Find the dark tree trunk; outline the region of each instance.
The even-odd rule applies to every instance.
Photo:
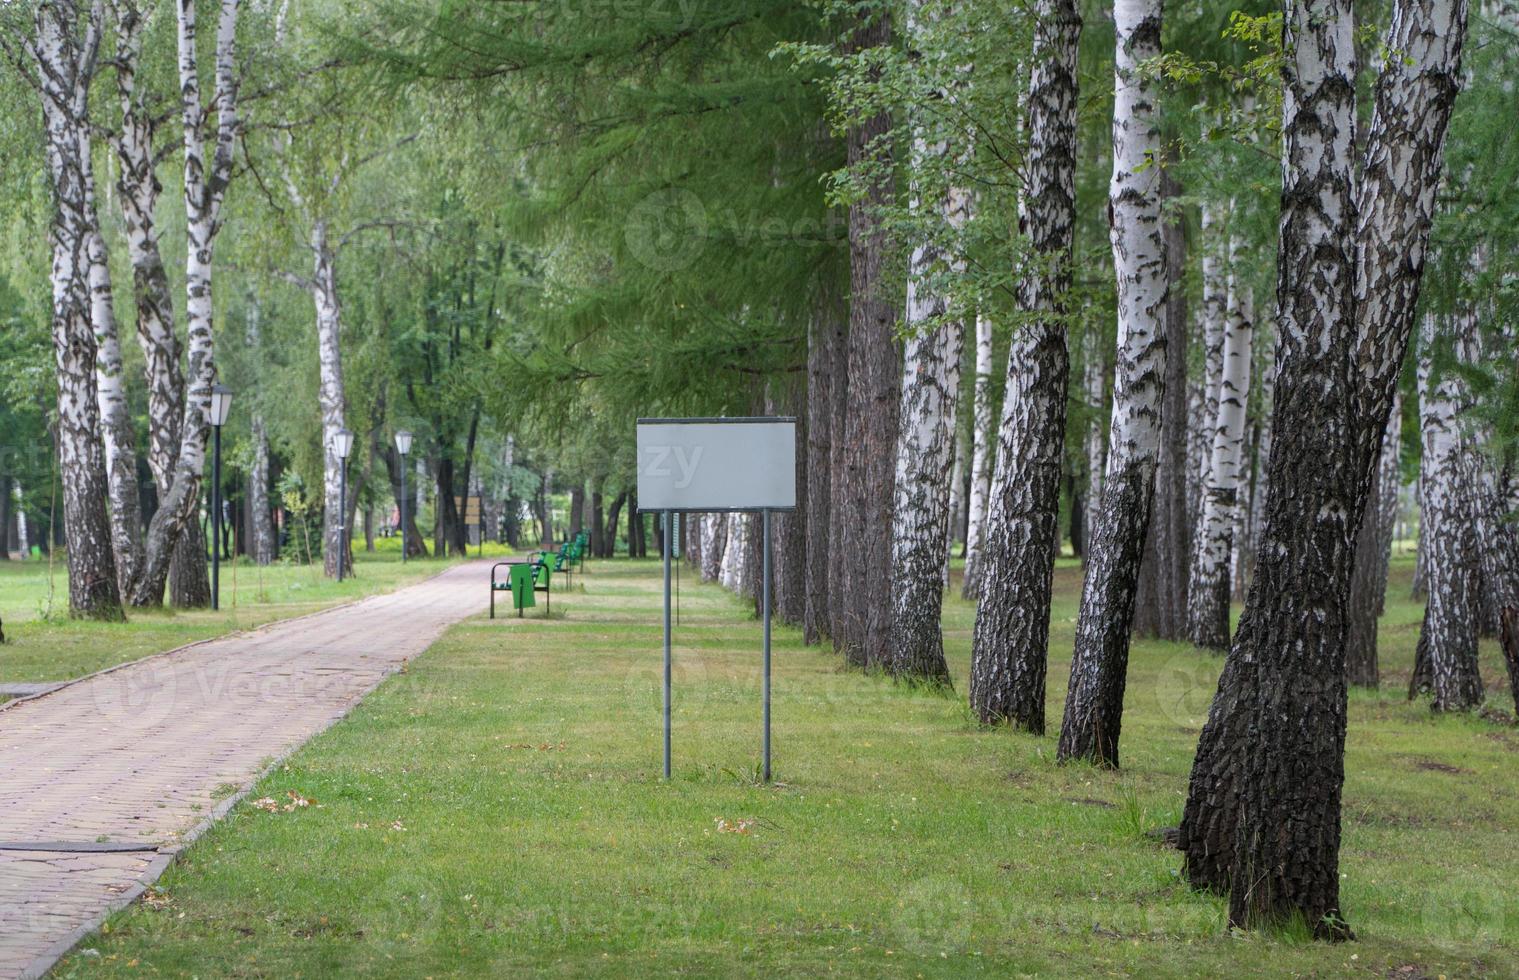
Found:
[[[1500,611],[1500,640],[1510,683],[1510,693],[1517,717],[1519,717],[1519,605],[1507,605]]]
[[[845,530],[846,508],[845,444],[849,397],[848,331],[850,321],[846,310],[841,308],[833,327],[829,332],[832,372],[828,393],[832,403],[829,433],[829,495],[827,545],[824,556],[827,566],[827,613],[821,629],[838,653],[843,650],[846,609],[844,576],[845,556],[849,552]]]
[[[1339,857],[1346,715],[1345,652],[1346,609],[1356,536],[1412,326],[1449,113],[1457,90],[1466,8],[1397,0],[1384,48],[1418,55],[1385,60],[1358,189],[1351,149],[1355,130],[1355,69],[1349,0],[1288,4],[1285,19],[1282,213],[1279,232],[1277,373],[1264,526],[1254,579],[1196,755],[1178,841],[1192,885],[1229,895],[1229,923],[1246,928],[1299,918],[1321,938],[1349,937],[1339,906]]]
[[[886,265],[890,240],[877,215],[895,199],[889,141],[883,138],[891,129],[891,116],[882,112],[850,128],[846,142],[850,165],[874,164],[876,175],[862,199],[849,206],[848,225],[851,257],[850,324],[847,348],[848,392],[843,451],[844,474],[834,500],[842,498],[843,506],[834,510],[843,532],[844,550],[831,556],[843,568],[840,635],[847,660],[856,667],[884,667],[889,659],[891,544],[894,464],[899,403],[900,362],[895,337],[898,305],[891,294]],[[851,42],[859,50],[889,46],[892,35],[890,17],[884,11],[863,14]]]
[[[605,542],[605,526],[603,522],[604,512],[602,491],[598,487],[591,493],[591,508],[589,516],[591,527],[590,547],[592,556],[600,557],[604,556]]]
[[[403,540],[402,545],[407,557],[427,557],[428,551],[425,539],[418,527],[415,500],[415,487],[408,481],[404,509],[401,480],[403,460],[392,445],[386,445],[381,452],[381,457],[385,463],[392,497],[398,511],[405,510],[405,523],[402,529]]]
[[[571,488],[570,503],[569,526],[568,534],[572,538],[580,533],[584,528],[585,491],[583,486],[578,484]]]
[[[170,563],[168,589],[172,606],[184,609],[208,608],[211,600],[208,563],[208,546],[204,525],[196,512],[185,524],[175,543]]]
[[[1167,352],[1159,454],[1156,471],[1150,522],[1135,600],[1134,631],[1138,635],[1173,641],[1185,640],[1189,565],[1193,545],[1188,503],[1188,393],[1186,384],[1189,313],[1184,283],[1187,260],[1185,222],[1178,212],[1166,222],[1165,231],[1168,290],[1165,315]],[[1181,189],[1168,172],[1163,174],[1162,195],[1166,200],[1180,197]]]
[[[842,371],[846,316],[838,307],[836,294],[826,279],[820,284],[808,336],[806,450],[806,490],[805,553],[803,634],[805,644],[815,644],[831,634],[830,605],[830,580],[833,573],[833,517],[831,494],[834,455],[832,441],[836,418],[835,390],[846,388]]]
[[[1400,412],[1396,400],[1384,436],[1381,460],[1368,491],[1369,496],[1357,540],[1347,609],[1346,674],[1348,684],[1375,688],[1379,685],[1377,639],[1377,620],[1383,611],[1391,546],[1396,518],[1397,488],[1399,470]]]
[[[11,487],[12,481],[9,473],[0,473],[0,561],[10,560],[10,537],[12,492]]]
[[[609,558],[614,556],[618,537],[619,524],[622,510],[628,495],[624,490],[616,496],[609,510],[605,530],[602,537],[603,547],[600,557]]]
[[[970,705],[982,722],[1008,722],[1039,735],[1044,732],[1048,634],[1053,566],[1059,550],[1059,510],[1069,367],[1064,316],[1070,284],[1075,209],[1076,121],[1078,86],[1076,63],[1082,24],[1075,0],[1037,0],[1030,86],[1028,182],[1019,218],[1041,260],[1019,285],[1019,307],[1032,315],[1012,336],[998,436],[999,441],[981,547],[977,617],[974,625]]]

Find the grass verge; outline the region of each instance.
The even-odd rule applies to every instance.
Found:
[[[1519,856],[1512,845],[1519,828],[1519,733],[1473,718],[1440,718],[1401,697],[1419,619],[1399,565],[1383,630],[1386,687],[1351,696],[1342,864],[1344,908],[1361,941],[1330,947],[1293,933],[1244,936],[1226,930],[1221,900],[1192,893],[1177,877],[1178,858],[1144,833],[1177,820],[1192,754],[1222,660],[1179,645],[1138,641],[1132,655],[1121,773],[1053,765],[1054,740],[979,729],[962,702],[973,607],[954,599],[946,612],[947,645],[962,694],[942,696],[841,670],[832,652],[802,646],[794,630],[776,631],[776,786],[758,786],[759,627],[739,601],[686,577],[676,651],[675,780],[659,780],[659,580],[654,562],[600,562],[554,605],[556,617],[467,621],[262,784],[253,797],[300,794],[318,805],[272,814],[243,803],[169,871],[150,900],[120,914],[57,969],[60,976],[754,975],[843,973],[858,975],[1519,976]],[[1064,562],[1057,573],[1049,699],[1053,719],[1064,695],[1080,570]],[[1497,662],[1487,650],[1483,666],[1496,682]]]

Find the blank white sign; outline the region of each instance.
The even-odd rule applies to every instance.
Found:
[[[714,511],[731,510],[794,509],[796,505],[796,422],[794,418],[755,418],[751,419],[640,419],[637,425],[637,489],[639,510]]]

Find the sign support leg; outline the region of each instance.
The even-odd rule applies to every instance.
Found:
[[[672,667],[671,644],[671,531],[670,510],[662,512],[664,527],[662,538],[664,585],[663,713],[664,720],[663,743],[663,775],[667,781],[671,776],[671,687]]]
[[[763,780],[770,783],[772,774],[771,759],[771,575],[771,511],[765,508],[762,523],[763,545],[762,578],[762,599],[764,626],[763,675]]]

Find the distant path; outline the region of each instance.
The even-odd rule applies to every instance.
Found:
[[[383,678],[426,649],[452,624],[486,608],[487,563],[469,562],[399,591],[131,664],[0,711],[0,978],[39,975],[112,909],[135,897],[160,874],[180,848],[230,807],[229,788],[243,789],[270,761],[289,752],[342,717]]]

